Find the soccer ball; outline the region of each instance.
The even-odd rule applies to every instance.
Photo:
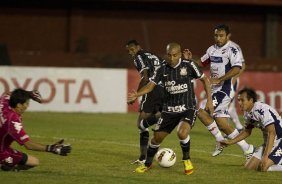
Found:
[[[155,158],[158,163],[161,167],[166,167],[166,168],[170,167],[174,165],[176,161],[176,156],[175,152],[171,149],[167,148],[163,148],[159,150],[156,155]]]

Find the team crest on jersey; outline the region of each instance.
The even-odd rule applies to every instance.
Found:
[[[180,75],[183,76],[187,75],[187,68],[186,67],[182,67],[181,69],[180,67]]]

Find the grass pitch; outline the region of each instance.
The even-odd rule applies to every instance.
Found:
[[[211,153],[214,148],[215,140],[201,123],[197,121],[191,133],[191,156],[195,169],[194,173],[189,176],[184,175],[181,160],[182,154],[176,134],[175,130],[166,138],[161,147],[167,147],[173,149],[177,155],[177,160],[175,165],[170,168],[160,168],[155,161],[152,170],[144,174],[139,174],[131,172],[137,167],[129,163],[138,158],[139,152],[139,135],[136,125],[137,114],[98,114],[76,113],[33,113],[29,112],[24,114],[24,121],[25,129],[33,141],[49,144],[55,142],[61,138],[65,138],[65,143],[71,143],[73,148],[72,152],[69,156],[65,157],[43,152],[28,151],[16,144],[12,145],[20,150],[39,158],[41,165],[36,168],[27,171],[17,172],[4,172],[0,171],[0,178],[1,184],[74,184],[97,184],[125,184],[148,183],[152,184],[191,183],[256,183],[281,183],[282,172],[269,172],[265,173],[245,170],[243,166],[245,159],[240,148],[236,145],[225,148],[223,154],[217,157],[211,157]],[[262,142],[260,130],[254,130],[252,136],[246,140],[258,147]]]

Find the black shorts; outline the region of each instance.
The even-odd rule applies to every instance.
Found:
[[[193,109],[187,109],[189,110],[179,113],[171,113],[163,112],[162,111],[161,116],[158,121],[155,128],[154,127],[154,131],[161,131],[169,133],[171,133],[176,126],[182,121],[189,123],[191,126],[192,127],[193,127],[196,119],[197,110]]]
[[[155,114],[153,113],[161,112],[162,110],[164,92],[163,91],[163,87],[156,85],[154,89],[149,93],[142,96],[142,101],[141,99],[140,105],[139,112],[151,113]]]

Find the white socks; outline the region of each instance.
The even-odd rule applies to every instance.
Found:
[[[241,148],[244,152],[245,154],[247,152],[250,146],[245,140],[243,140],[236,143],[241,147]],[[231,139],[235,138],[239,133],[237,129],[235,129],[232,133],[228,135],[228,138]]]
[[[215,121],[212,121],[214,122],[209,125],[205,127],[207,127],[207,128],[210,132],[216,139],[217,142],[224,140],[224,138],[219,130],[219,129]]]

